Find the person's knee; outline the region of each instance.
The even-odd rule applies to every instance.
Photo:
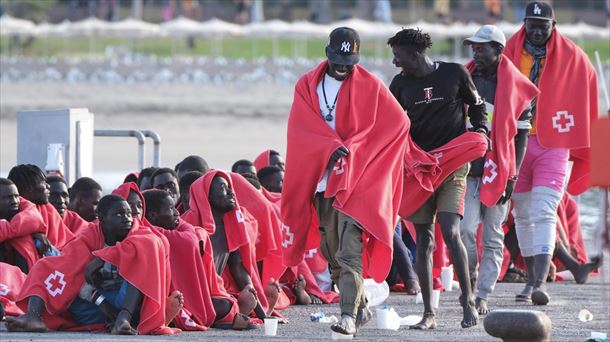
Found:
[[[531,220],[533,224],[548,223],[555,223],[556,219],[558,205],[561,199],[562,194],[552,189],[544,187],[535,187],[533,196],[536,200],[532,201],[531,209]]]
[[[351,269],[357,271],[362,269],[362,251],[355,250],[345,249],[339,251],[335,257],[338,263],[342,270]]]

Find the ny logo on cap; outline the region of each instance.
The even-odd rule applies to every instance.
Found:
[[[344,41],[343,43],[342,41],[341,47],[341,51],[344,52],[350,52],[351,44],[348,42]]]
[[[541,15],[541,8],[539,7],[537,3],[535,3],[534,6],[533,13],[536,15]]]

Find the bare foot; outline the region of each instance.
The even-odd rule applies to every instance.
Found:
[[[131,326],[130,322],[131,318],[131,314],[126,310],[122,310],[118,315],[111,329],[111,334],[116,335],[137,335],[137,331]]]
[[[479,297],[477,297],[475,301],[475,306],[477,310],[480,315],[485,315],[490,312],[489,311],[487,304],[487,300]]]
[[[578,269],[571,272],[574,276],[576,283],[581,284],[585,284],[588,279],[589,274],[600,266],[601,266],[602,260],[600,257],[593,257],[589,263],[581,264]]]
[[[268,308],[267,315],[270,316],[273,311],[279,297],[280,289],[279,283],[273,278],[270,278],[270,279],[264,290],[268,303]]]
[[[15,332],[47,332],[48,330],[44,322],[38,317],[31,315],[27,314],[17,317],[6,316],[6,324],[8,331]]]
[[[407,280],[404,285],[405,285],[405,289],[407,294],[410,295],[417,295],[418,292],[420,292],[420,287],[417,279],[413,279],[411,280]]]
[[[479,317],[475,305],[474,301],[469,297],[466,301],[462,294],[460,297],[460,302],[463,307],[463,319],[461,322],[461,328],[469,328],[474,326],[478,324]]]
[[[166,301],[165,312],[165,323],[166,325],[170,323],[182,309],[184,304],[184,298],[183,294],[179,291],[173,291],[169,296]]]
[[[312,294],[309,295],[309,296],[311,300],[311,304],[317,305],[321,305],[325,303],[318,297]]]
[[[299,304],[303,305],[307,305],[311,304],[312,300],[308,294],[305,290],[306,282],[303,276],[299,274],[296,281],[295,282],[294,289],[293,287],[296,297],[296,303]]]
[[[428,312],[429,313],[424,313],[422,320],[418,323],[414,325],[409,326],[409,329],[420,330],[429,330],[434,329],[436,328],[436,324],[435,315],[434,313]]]
[[[241,314],[248,315],[254,310],[257,304],[257,299],[255,294],[251,290],[251,288],[246,287],[239,293],[238,297],[238,301],[239,311]]]
[[[530,302],[531,300],[531,295],[533,290],[533,286],[529,284],[526,284],[526,285],[520,294],[517,294],[515,300],[518,302]]]

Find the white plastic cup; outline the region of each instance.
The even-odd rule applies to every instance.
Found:
[[[443,288],[444,287],[446,291],[452,291],[453,280],[454,274],[453,270],[453,266],[452,265],[448,267],[442,267],[441,276],[441,280]]]
[[[276,336],[277,332],[278,320],[277,318],[264,318],[264,331],[266,336]]]
[[[438,308],[439,301],[440,295],[440,290],[433,290],[432,292],[431,299],[431,303],[433,308]],[[423,298],[420,291],[416,296],[416,304],[423,304]]]
[[[431,298],[431,304],[434,309],[438,309],[439,303],[440,294],[440,290],[433,290]]]
[[[593,314],[589,311],[586,309],[581,309],[578,316],[580,321],[583,322],[588,322],[593,320]]]

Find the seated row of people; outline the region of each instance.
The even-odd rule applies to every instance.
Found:
[[[168,168],[155,169],[149,176],[132,174],[125,180],[135,180],[146,188],[147,181],[152,188],[141,193],[137,183],[127,182],[115,189],[111,195],[101,197],[101,187],[90,178],[79,179],[70,189],[62,177],[47,176],[35,165],[18,165],[11,170],[8,179],[0,179],[0,216],[2,225],[1,256],[2,268],[18,266],[19,281],[13,283],[12,296],[2,296],[1,307],[7,310],[7,327],[12,331],[82,330],[104,330],[105,324],[110,324],[110,332],[117,334],[168,334],[183,330],[205,330],[210,327],[245,329],[271,315],[278,316],[282,322],[287,322],[274,308],[295,304],[328,303],[338,301],[337,293],[320,290],[306,263],[290,269],[281,266],[282,225],[279,218],[279,207],[262,193],[266,188],[255,187],[239,174],[202,168],[201,157],[190,156],[177,166],[178,172]],[[188,190],[180,192],[180,185]]]

